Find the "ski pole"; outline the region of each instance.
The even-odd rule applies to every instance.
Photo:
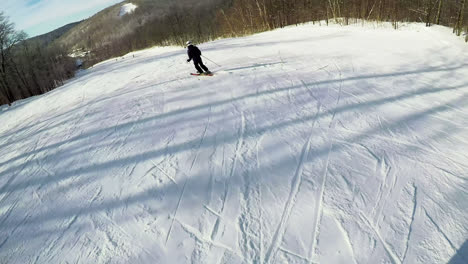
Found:
[[[223,67],[210,59],[202,55],[202,57],[203,57],[213,63],[220,67]]]

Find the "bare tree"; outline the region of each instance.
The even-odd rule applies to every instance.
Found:
[[[14,29],[14,24],[10,22],[3,12],[0,12],[0,86],[2,95],[7,99],[9,105],[14,101],[14,94],[11,89],[7,72],[8,72],[8,68],[12,66],[11,64],[13,61],[11,57],[12,55],[12,48],[17,44],[22,41],[26,38],[26,34],[23,31],[17,32]]]
[[[440,24],[440,20],[441,12],[443,4],[443,0],[439,0],[437,15],[436,17],[435,24],[439,25]]]
[[[454,33],[455,33],[459,36],[461,35],[463,26],[464,18],[464,12],[466,0],[461,0],[460,6],[457,18],[456,26],[454,28]]]

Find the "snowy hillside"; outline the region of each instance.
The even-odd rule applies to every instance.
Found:
[[[178,48],[155,48],[101,63],[52,93],[21,102],[0,113],[0,263],[379,263],[468,263],[468,46],[445,28],[410,25],[395,31],[390,27],[332,26],[304,25],[241,38],[222,40],[200,45],[203,54],[222,66],[205,61],[215,77],[192,77],[193,65],[185,63],[185,50]]]
[[[120,10],[119,15],[121,17],[127,14],[130,14],[134,12],[134,10],[138,7],[134,4],[132,3],[128,3],[123,5],[122,6]]]

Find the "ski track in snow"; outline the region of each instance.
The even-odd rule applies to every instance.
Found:
[[[399,259],[390,247],[385,241],[377,228],[371,223],[367,217],[362,214],[361,213],[361,218],[365,224],[367,224],[372,230],[381,243],[389,257],[391,262],[394,264],[399,264],[401,263]]]
[[[323,199],[328,172],[328,168],[329,164],[330,154],[332,150],[332,143],[330,143],[330,146],[328,152],[327,158],[325,162],[322,178],[322,181],[320,186],[319,193],[316,203],[316,212],[314,216],[314,222],[312,231],[313,233],[312,239],[312,243],[309,254],[309,259],[313,258],[316,250],[317,242],[317,238],[319,231],[320,224],[323,205]]]
[[[245,37],[200,44],[203,54],[225,66],[208,65],[215,75],[204,79],[187,76],[193,65],[178,63],[186,57],[185,50],[175,47],[146,49],[120,59],[102,62],[50,93],[25,100],[0,109],[0,263],[332,263],[450,263],[467,259],[468,227],[468,105],[468,46],[443,27],[409,24],[395,31],[386,23],[378,27],[301,25]]]
[[[291,211],[294,206],[295,202],[301,183],[304,163],[305,163],[309,153],[310,149],[310,144],[311,138],[309,138],[303,148],[296,171],[294,175],[292,180],[290,193],[285,205],[283,211],[279,224],[274,234],[273,239],[270,246],[267,251],[265,256],[264,263],[271,263],[270,260],[274,261],[274,256],[279,247],[282,240]]]

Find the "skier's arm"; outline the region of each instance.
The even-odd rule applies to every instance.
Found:
[[[189,57],[190,58],[186,61],[189,62],[192,60],[192,55],[190,51],[189,49],[187,52]]]

